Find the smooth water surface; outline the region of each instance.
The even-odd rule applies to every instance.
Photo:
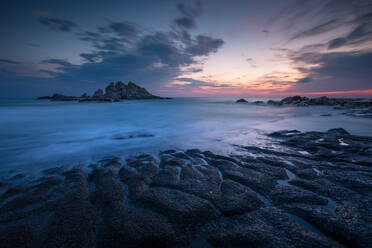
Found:
[[[352,134],[372,136],[372,119],[344,116],[342,110],[334,110],[329,107],[262,106],[233,102],[237,99],[209,98],[177,98],[170,100],[139,100],[125,101],[118,103],[93,103],[57,102],[30,100],[1,100],[0,105],[0,172],[12,169],[36,169],[73,164],[85,164],[109,155],[127,156],[144,152],[154,154],[162,150],[175,148],[180,149],[197,148],[224,154],[234,152],[233,144],[242,145],[256,145],[264,148],[269,142],[264,133],[286,129],[296,129],[302,131],[325,131],[331,128],[340,127],[344,128]],[[321,116],[331,112],[332,116]]]

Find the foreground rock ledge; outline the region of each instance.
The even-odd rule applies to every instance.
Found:
[[[324,133],[317,132],[301,133],[295,130],[277,132],[270,134],[287,152],[254,147],[239,147],[256,156],[238,155],[228,157],[198,150],[177,151],[173,150],[161,152],[158,159],[145,154],[122,161],[115,157],[106,158],[91,166],[89,172],[81,169],[64,170],[60,168],[45,169],[41,178],[35,179],[20,175],[1,182],[0,211],[0,247],[370,247],[372,240],[371,196],[372,188],[372,138],[349,135],[344,129],[334,129]]]

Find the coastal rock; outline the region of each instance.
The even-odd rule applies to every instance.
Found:
[[[248,101],[243,98],[241,99],[239,99],[235,102],[238,103],[248,103]]]
[[[281,151],[273,151],[267,148],[242,147],[238,155],[221,155],[195,149],[162,151],[157,158],[146,154],[130,157],[124,161],[119,157],[108,156],[100,159],[85,169],[66,169],[69,167],[52,167],[41,172],[40,177],[33,178],[25,173],[20,177],[9,175],[4,181],[0,196],[0,247],[214,247],[369,247],[371,242],[372,218],[370,211],[372,204],[372,183],[371,176],[372,138],[351,135],[342,129],[332,129],[327,132],[300,132],[295,130],[279,131],[268,136]],[[255,150],[255,156],[243,152]]]
[[[342,114],[358,117],[372,118],[372,99],[350,98],[330,98],[326,96],[315,98],[311,98],[299,96],[292,96],[284,98],[280,101],[269,100],[266,104],[273,105],[281,105],[285,104],[299,106],[331,106],[335,109],[343,109],[348,111]],[[329,116],[327,115],[321,115],[324,116]]]
[[[85,93],[79,97],[71,96],[67,96],[59,94],[55,94],[52,96],[47,96],[39,97],[36,99],[46,99],[60,101],[70,101],[89,102],[93,101],[108,102],[118,102],[124,99],[172,99],[170,98],[164,98],[150,94],[146,89],[139,86],[131,82],[130,81],[127,85],[119,81],[119,82],[115,83],[111,82],[105,89],[105,93],[101,88],[95,91],[92,97],[90,97]]]
[[[72,96],[67,96],[60,94],[59,94],[56,93],[51,96],[47,96],[39,97],[36,99],[42,100],[46,99],[50,100],[59,101],[75,101],[79,99],[78,97]]]
[[[280,101],[269,100],[268,99],[267,104],[272,105],[280,105],[284,104]]]
[[[95,91],[93,95],[93,99],[100,99],[104,98],[104,93],[102,89],[99,89]]]

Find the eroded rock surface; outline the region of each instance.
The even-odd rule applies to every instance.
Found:
[[[223,156],[195,149],[186,151],[170,150],[161,152],[158,158],[145,154],[129,158],[107,157],[100,160],[88,170],[79,169],[67,170],[60,167],[44,170],[41,178],[32,178],[26,175],[2,180],[0,200],[0,247],[7,247],[370,247],[372,240],[372,207],[371,138],[354,136],[341,129],[334,129],[324,133],[318,132],[302,133],[294,130],[277,132],[269,135],[283,148],[279,151],[262,148],[239,147],[248,152],[239,155]]]

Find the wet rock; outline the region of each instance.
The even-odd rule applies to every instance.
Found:
[[[216,208],[208,201],[194,195],[177,190],[158,187],[152,187],[141,193],[137,200],[140,204],[157,212],[169,217],[172,221],[182,225],[195,225],[218,218],[220,214]]]
[[[311,206],[303,204],[295,204],[291,205],[286,205],[280,206],[284,209],[302,218],[310,223],[321,231],[325,235],[331,238],[348,247],[366,247],[370,245],[371,239],[370,234],[371,226],[370,222],[365,223],[362,219],[356,218],[354,219],[354,223],[349,221],[353,219],[350,219],[346,222],[340,215],[336,214],[329,210],[316,206]],[[369,214],[367,214],[366,218],[370,219]],[[354,207],[354,211],[356,210]]]
[[[47,237],[44,246],[49,247],[92,247],[94,242],[95,228],[97,221],[97,214],[95,209],[89,201],[89,186],[84,173],[80,170],[74,170],[64,173],[66,178],[64,184],[64,186],[66,193],[58,206],[56,206],[55,213],[51,226],[49,227]]]
[[[309,191],[301,190],[301,189],[289,186],[282,185],[278,185],[270,194],[270,198],[274,204],[275,205],[280,205],[288,203],[305,203],[313,205],[327,205],[328,201],[328,200],[316,194]]]
[[[102,169],[96,169],[92,174],[92,179],[95,184],[95,189],[93,195],[93,200],[98,206],[102,214],[102,223],[100,224],[98,236],[98,247],[172,247],[176,239],[175,231],[171,224],[163,217],[151,212],[130,207],[126,198],[125,187],[116,180],[111,170],[106,172]]]
[[[146,189],[152,178],[156,173],[159,169],[158,165],[155,158],[149,155],[144,154],[139,156],[127,159],[127,165],[122,167],[119,172],[119,176],[121,181],[128,185],[131,197],[136,198],[137,194]]]
[[[295,174],[300,177],[306,179],[314,179],[318,177],[319,176],[317,172],[314,169],[311,168],[307,169],[297,170]]]
[[[11,226],[0,228],[0,246],[3,248],[13,248],[18,247],[31,248],[34,240],[33,228],[29,225],[27,225],[19,224],[21,225]]]
[[[342,128],[333,128],[335,129],[331,129],[327,131],[327,134],[334,135],[349,135],[349,133],[345,130]]]
[[[224,223],[215,231],[210,233],[208,239],[214,247],[341,247],[339,244],[323,236],[308,230],[289,217],[282,211],[275,208],[267,208],[233,218]]]
[[[153,177],[150,185],[152,186],[156,186],[174,188],[179,184],[181,171],[182,169],[179,167],[167,167],[165,168],[164,168]]]
[[[102,165],[100,166],[107,167],[120,167],[122,164],[122,159],[119,157],[107,157],[101,160],[99,160],[99,163]]]
[[[265,206],[263,202],[253,193],[246,187],[236,182],[226,179],[228,180],[224,180],[221,186],[221,199],[216,203],[221,212],[226,215],[231,215],[240,214],[258,209]]]

